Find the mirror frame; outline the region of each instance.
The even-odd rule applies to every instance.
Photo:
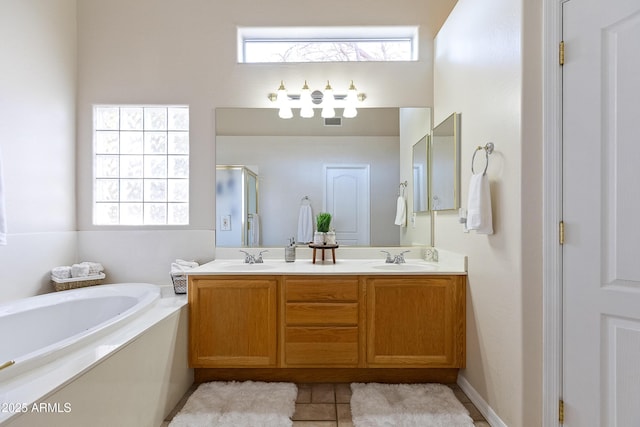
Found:
[[[461,113],[453,113],[433,128],[429,153],[430,160],[429,167],[430,174],[429,179],[429,209],[432,211],[438,211],[457,210],[460,206],[460,148],[461,144],[460,131]],[[443,185],[447,190],[447,196],[452,196],[451,203],[444,206],[439,205],[434,201],[438,196],[434,194],[434,187],[437,188],[444,178],[443,175],[448,177]],[[442,146],[445,150],[444,153],[451,158],[451,169],[443,174],[438,174],[438,169],[434,165],[439,157],[438,153],[443,152]],[[442,161],[438,164],[442,166]]]
[[[430,135],[425,135],[417,142],[412,147],[412,158],[413,202],[413,213],[422,213],[429,212],[429,180],[429,153]],[[420,174],[420,168],[424,169]]]

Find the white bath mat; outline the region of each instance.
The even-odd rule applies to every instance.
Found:
[[[450,388],[440,384],[402,384],[354,383],[350,385],[352,390],[351,405],[352,419],[355,427],[390,427],[394,426],[411,427],[473,427],[473,421],[465,407],[459,402]]]
[[[170,427],[197,427],[201,426],[232,427],[283,427],[292,426],[291,418],[295,410],[295,401],[297,397],[297,388],[295,384],[287,383],[247,382],[213,382],[201,384],[189,398],[183,408],[171,421]]]

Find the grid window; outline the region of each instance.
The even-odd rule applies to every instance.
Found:
[[[189,221],[189,109],[185,106],[95,106],[94,114],[94,225],[186,225]]]

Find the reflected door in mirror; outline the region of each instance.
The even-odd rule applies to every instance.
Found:
[[[332,214],[331,227],[335,229],[337,242],[342,245],[349,245],[368,246],[370,242],[370,234],[369,230],[370,216],[369,173],[369,165],[328,165],[324,167],[325,173],[325,210]]]

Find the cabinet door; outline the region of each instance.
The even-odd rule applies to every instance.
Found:
[[[258,278],[191,278],[189,292],[190,314],[190,360],[192,367],[272,367],[276,366],[277,332],[277,278],[263,276]]]
[[[367,299],[367,357],[368,367],[430,367],[455,368],[464,367],[465,349],[465,276],[445,276],[368,278],[366,291]]]

